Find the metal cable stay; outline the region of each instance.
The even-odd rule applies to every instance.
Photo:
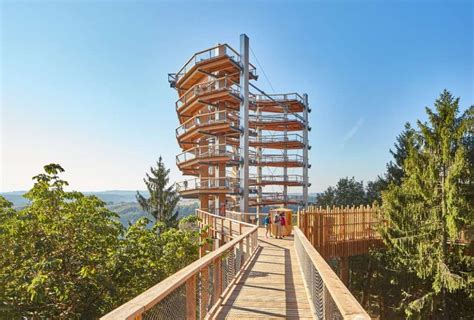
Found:
[[[309,123],[297,113],[289,110],[289,106],[275,99],[270,95],[266,93],[266,92],[255,85],[249,81],[249,85],[254,89],[267,98],[271,101],[280,106],[284,110],[286,114],[291,114],[295,116],[303,122],[307,130],[309,130]],[[250,45],[249,48],[258,65],[262,71],[263,74],[274,94],[276,94],[275,90],[263,67],[260,62]],[[276,170],[280,169],[270,167],[266,169],[269,170],[271,175],[274,175]],[[286,150],[281,150],[282,155],[285,155]],[[275,192],[275,186],[271,186],[271,190]],[[272,137],[276,135],[276,133],[269,133]],[[305,103],[303,108],[309,108]],[[288,136],[287,135],[286,129],[284,135],[284,137]],[[278,191],[283,188],[281,186]],[[309,112],[311,110],[306,110]],[[305,146],[306,148],[309,146]],[[288,198],[288,193],[287,196]]]

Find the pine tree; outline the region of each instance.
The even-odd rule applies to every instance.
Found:
[[[180,199],[179,195],[175,188],[174,184],[169,186],[169,174],[170,170],[166,168],[160,155],[156,168],[152,167],[150,169],[150,174],[147,173],[144,179],[150,197],[146,198],[137,191],[136,198],[143,210],[151,214],[155,219],[157,223],[159,222],[163,223],[166,227],[176,227],[178,223],[178,213],[175,209]]]
[[[390,152],[393,157],[393,161],[390,161],[387,165],[387,171],[385,175],[385,179],[388,183],[392,182],[400,186],[404,175],[403,166],[404,162],[407,157],[407,152],[409,142],[411,141],[415,131],[408,122],[404,125],[404,130],[397,136],[396,141],[394,145],[395,149],[394,150],[390,149]]]
[[[464,141],[473,134],[473,106],[460,116],[459,111],[459,98],[455,99],[446,89],[435,103],[435,112],[427,107],[428,123],[418,122],[419,132],[413,132],[406,140],[406,158],[401,166],[404,177],[399,185],[393,182],[383,194],[383,214],[387,222],[381,232],[385,243],[393,258],[392,263],[416,275],[420,283],[427,284],[406,292],[402,306],[407,316],[416,318],[428,316],[441,319],[449,319],[453,314],[465,311],[455,307],[456,301],[461,297],[467,298],[472,289],[473,269],[473,258],[465,254],[466,247],[458,242],[461,230],[472,229],[473,225],[472,191],[473,171],[472,162],[468,157],[467,148]],[[469,309],[470,301],[463,307]]]

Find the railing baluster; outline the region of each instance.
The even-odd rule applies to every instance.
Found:
[[[205,318],[202,316],[207,314],[207,308],[209,300],[209,291],[208,293],[209,287],[209,276],[208,267],[205,267],[205,268],[201,270],[201,288],[200,286],[201,293],[200,310],[201,318]]]
[[[186,281],[186,318],[191,320],[195,320],[196,318],[196,275],[194,275]]]

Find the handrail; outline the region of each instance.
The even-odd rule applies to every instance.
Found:
[[[179,70],[179,71],[173,74],[169,74],[169,81],[176,83],[188,72],[197,64],[211,59],[224,56],[228,57],[238,64],[240,63],[240,54],[234,49],[227,44],[219,44],[212,47],[198,52],[193,55]],[[250,72],[255,75],[256,73],[256,67],[249,63],[250,68]],[[219,52],[215,53],[220,49],[224,49]],[[231,52],[227,52],[228,49]]]
[[[295,142],[293,141],[299,142],[303,142],[303,138],[304,137],[299,134],[289,134],[285,135],[264,135],[257,137],[253,137],[251,138],[251,142],[255,143],[262,142],[260,143],[271,142]]]
[[[184,105],[190,101],[194,97],[201,95],[205,93],[210,93],[219,90],[227,90],[239,97],[240,86],[229,78],[226,76],[208,81],[195,84],[179,97],[175,103],[176,110],[180,109]]]
[[[213,145],[197,146],[186,150],[176,156],[176,162],[178,165],[182,163],[196,159],[202,159],[211,157],[222,156],[227,156],[232,159],[237,160],[238,158],[238,153],[239,152],[232,150],[236,148],[227,144],[217,144]]]
[[[213,308],[203,308],[206,304],[214,306],[220,303],[242,271],[248,261],[257,248],[257,235],[258,227],[243,222],[214,215],[198,209],[195,213],[205,216],[203,223],[209,223],[217,219],[236,223],[247,228],[237,228],[240,233],[237,237],[182,269],[101,318],[105,320],[118,319],[142,319],[142,315],[146,316],[147,311],[164,317],[169,316],[169,312],[181,313],[171,318],[204,319]],[[235,270],[231,272],[232,278],[228,279],[225,269],[232,266]],[[213,286],[212,296],[206,291],[206,286]],[[200,292],[201,304],[196,301]],[[209,276],[212,276],[213,284],[209,283]]]
[[[255,94],[257,102],[272,102],[273,100],[278,101],[288,101],[295,100],[303,104],[304,104],[304,100],[302,96],[300,94],[296,93],[289,93],[285,94]]]
[[[184,122],[177,128],[175,130],[178,137],[184,134],[189,130],[193,129],[198,125],[204,125],[218,123],[222,122],[223,123],[228,123],[231,125],[238,126],[238,116],[233,111],[223,110],[217,111],[197,114]]]
[[[324,259],[311,244],[301,230],[295,225],[294,230],[295,248],[307,290],[316,318],[321,319],[346,319],[361,320],[370,319],[370,317],[339,278],[334,272]]]
[[[253,122],[257,122],[269,124],[278,121],[283,121],[287,122],[294,121],[300,121],[303,125],[305,121],[303,117],[297,113],[290,113],[286,115],[287,116],[280,114],[269,114],[261,115],[255,114],[249,115],[249,121]]]
[[[264,175],[260,176],[260,178],[261,182],[270,181],[276,181],[281,182],[279,181],[297,182],[301,182],[301,184],[304,180],[302,175],[292,174],[288,174],[290,175]],[[252,180],[256,180],[257,183],[259,183],[259,176],[256,174],[251,174],[249,178]],[[285,179],[286,176],[286,181]]]
[[[302,156],[298,154],[280,155],[276,154],[264,154],[258,159],[255,155],[255,160],[254,158],[250,159],[253,160],[257,162],[258,163],[265,163],[286,162],[303,162],[303,156]]]
[[[181,192],[190,190],[209,189],[219,188],[230,189],[235,189],[239,188],[239,178],[231,177],[208,177],[204,178],[195,178],[189,179],[176,183],[176,191]]]

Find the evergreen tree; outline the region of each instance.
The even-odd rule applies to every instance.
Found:
[[[400,167],[403,171],[403,178],[400,185],[392,182],[387,191],[383,192],[383,215],[387,222],[380,232],[392,258],[392,265],[400,265],[402,270],[415,274],[420,282],[428,285],[418,287],[414,290],[407,289],[402,306],[407,316],[417,318],[429,316],[433,318],[446,319],[453,317],[462,317],[463,312],[468,315],[469,305],[473,305],[472,300],[465,303],[462,310],[455,305],[462,297],[467,299],[470,291],[472,296],[473,258],[465,254],[466,247],[458,242],[461,230],[472,229],[473,217],[473,208],[468,197],[472,194],[473,167],[464,141],[473,134],[473,106],[460,116],[459,111],[459,98],[455,99],[446,89],[435,103],[435,111],[426,108],[429,120],[427,124],[418,121],[419,132],[412,132],[406,139],[406,157]]]
[[[393,161],[390,161],[387,165],[387,171],[385,177],[387,183],[394,183],[400,185],[402,181],[404,175],[403,166],[404,162],[407,157],[407,152],[408,146],[410,141],[413,141],[412,138],[416,131],[411,127],[410,123],[406,123],[403,131],[397,136],[396,141],[394,145],[395,149],[394,150],[390,149],[390,152],[393,157]]]
[[[155,219],[157,223],[161,222],[167,227],[176,227],[178,223],[178,213],[175,209],[180,199],[179,195],[175,188],[174,184],[169,186],[169,174],[170,170],[166,168],[160,155],[156,168],[152,167],[150,169],[151,174],[146,174],[144,181],[147,187],[150,197],[146,198],[137,191],[136,197],[138,202],[143,210],[151,214]]]

